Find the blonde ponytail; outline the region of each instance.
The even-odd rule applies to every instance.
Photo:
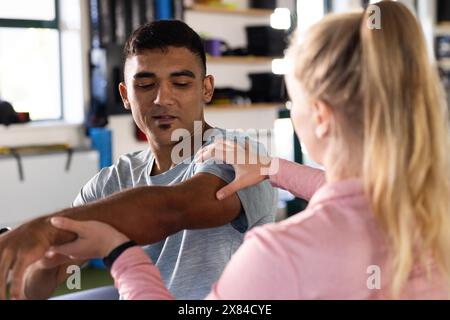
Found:
[[[345,138],[358,139],[362,150],[350,150],[337,157],[335,170],[347,165],[352,157],[359,157],[361,164],[356,170],[363,179],[373,212],[386,233],[391,249],[391,291],[393,299],[400,297],[403,287],[417,261],[428,272],[429,261],[434,261],[439,267],[444,278],[450,282],[450,173],[448,112],[437,70],[431,66],[422,31],[417,21],[406,6],[392,1],[383,1],[376,4],[381,15],[381,30],[367,27],[371,12],[330,15],[310,29],[301,46],[296,52],[296,76],[311,99],[318,99],[332,106],[339,119],[340,130]]]
[[[381,9],[382,29],[370,29],[364,23],[361,25],[362,67],[361,87],[366,88],[364,96],[364,130],[363,175],[366,189],[371,198],[372,209],[388,234],[392,247],[392,293],[395,298],[399,296],[403,285],[408,278],[414,263],[418,259],[425,267],[430,258],[434,258],[448,277],[450,272],[449,171],[448,119],[445,112],[446,108],[437,72],[430,65],[422,30],[413,16],[405,6],[391,1],[383,1],[376,5]],[[363,21],[368,21],[370,12],[366,10]]]

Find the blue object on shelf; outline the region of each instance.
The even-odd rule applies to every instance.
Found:
[[[103,259],[99,258],[95,259],[91,259],[89,262],[89,265],[94,268],[101,269],[106,269],[106,268],[103,262]]]
[[[111,130],[104,128],[91,128],[89,131],[89,135],[91,138],[92,144],[92,148],[98,151],[100,155],[100,159],[99,168],[101,169],[112,165],[112,134]],[[91,267],[101,269],[106,269],[102,259],[91,259],[89,263]]]
[[[158,20],[162,20],[173,19],[173,13],[172,0],[156,0],[156,19]]]
[[[100,169],[111,166],[112,164],[112,134],[111,130],[104,128],[92,128],[88,131],[92,141],[92,148],[98,151],[100,155],[100,163],[99,165]]]

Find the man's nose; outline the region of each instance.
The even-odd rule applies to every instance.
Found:
[[[164,106],[170,106],[174,104],[174,101],[172,91],[169,85],[161,84],[158,89],[157,94],[154,101],[154,104]]]

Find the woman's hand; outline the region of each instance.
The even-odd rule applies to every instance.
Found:
[[[217,192],[216,196],[218,200],[222,200],[232,195],[242,189],[258,184],[268,178],[268,175],[272,174],[270,171],[272,162],[276,160],[268,156],[264,156],[259,154],[253,149],[247,141],[244,146],[234,141],[220,139],[216,139],[213,143],[201,149],[196,157],[196,162],[203,162],[209,159],[214,159],[219,162],[228,164],[234,167],[236,176],[232,182]]]
[[[118,246],[130,240],[129,238],[112,227],[107,224],[95,221],[78,221],[60,217],[53,217],[51,220],[52,225],[57,228],[78,234],[78,238],[72,242],[59,246],[54,246],[49,249],[46,254],[46,257],[50,258],[56,255],[64,255],[76,260],[82,260],[103,257],[107,256],[110,252]]]

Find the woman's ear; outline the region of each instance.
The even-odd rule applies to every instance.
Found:
[[[203,100],[205,104],[210,103],[212,99],[214,92],[214,77],[210,75],[207,75],[203,81]]]
[[[123,82],[122,81],[119,85],[119,89],[120,95],[122,99],[124,106],[124,107],[126,110],[130,110],[131,108],[130,101],[129,103],[127,92],[127,88],[125,83]]]
[[[326,137],[330,133],[333,120],[334,120],[333,115],[332,108],[327,104],[322,101],[316,101],[313,105],[313,118],[315,126],[315,134],[318,139],[322,139]]]

